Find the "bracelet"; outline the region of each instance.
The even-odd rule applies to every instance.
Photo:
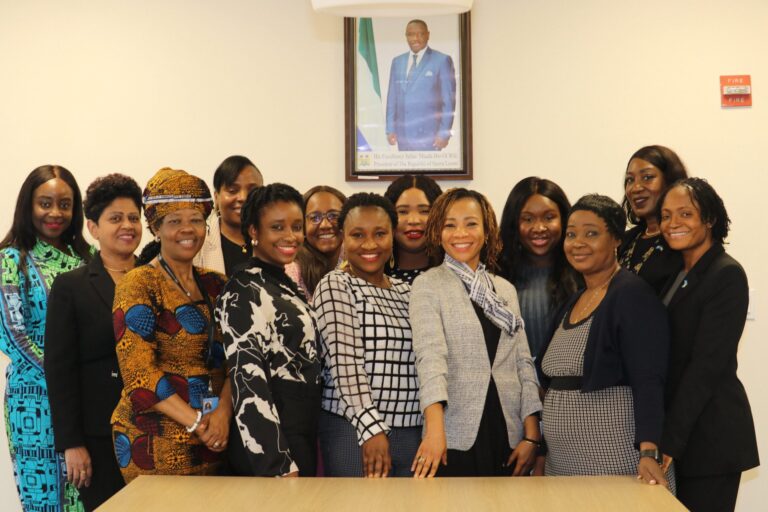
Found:
[[[525,437],[523,437],[522,440],[523,441],[527,442],[534,445],[538,447],[541,447],[541,442]]]
[[[197,416],[195,421],[191,426],[187,427],[186,426],[186,430],[189,434],[194,433],[199,426],[203,415],[201,411],[197,410]]]

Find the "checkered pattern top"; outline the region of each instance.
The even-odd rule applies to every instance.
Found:
[[[409,315],[410,285],[391,277],[391,288],[385,289],[374,286],[341,270],[335,270],[326,275],[315,290],[313,302],[321,335],[321,352],[324,382],[322,409],[343,416],[356,428],[360,445],[375,434],[389,431],[391,427],[411,427],[423,425],[419,409],[418,384]]]

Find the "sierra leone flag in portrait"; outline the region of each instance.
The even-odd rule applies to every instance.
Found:
[[[357,104],[357,151],[382,151],[388,148],[385,130],[385,113],[382,99],[373,27],[371,18],[359,18],[358,25],[356,60]]]

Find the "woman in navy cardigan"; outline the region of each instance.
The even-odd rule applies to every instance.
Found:
[[[636,475],[647,483],[666,485],[666,479],[659,465],[661,458],[658,448],[661,438],[663,419],[663,396],[668,354],[669,335],[665,312],[651,287],[641,279],[619,265],[616,254],[626,221],[620,206],[607,196],[589,195],[581,198],[572,208],[567,222],[564,249],[569,262],[583,277],[586,286],[571,299],[551,340],[537,361],[544,377],[542,383],[547,389],[542,418],[544,435],[549,449],[545,471],[546,475]]]
[[[676,278],[672,278],[662,296],[668,308],[672,337],[669,378],[666,387],[666,415],[662,440],[662,448],[666,467],[674,460],[679,500],[694,512],[734,510],[742,471],[755,467],[759,462],[753,419],[745,390],[737,375],[737,349],[745,323],[748,305],[748,285],[745,272],[736,260],[725,253],[723,246],[730,222],[722,200],[707,182],[696,177],[678,181],[659,201],[662,233],[670,247],[683,255],[684,267]]]

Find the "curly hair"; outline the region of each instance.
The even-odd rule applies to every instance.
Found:
[[[661,212],[665,198],[671,189],[681,187],[687,190],[693,204],[698,210],[702,222],[711,225],[711,234],[714,242],[723,244],[729,232],[731,222],[722,199],[707,180],[700,178],[685,178],[674,183],[663,192],[657,204],[657,213],[661,220]]]
[[[393,205],[388,199],[381,195],[375,193],[365,192],[360,192],[350,196],[343,206],[338,221],[339,230],[343,231],[345,222],[349,212],[355,208],[362,207],[377,207],[383,209],[391,221],[391,228],[393,232],[397,225],[397,214]]]
[[[442,261],[445,253],[442,244],[442,231],[448,211],[455,202],[462,199],[470,199],[476,201],[481,209],[485,238],[485,242],[480,254],[480,261],[485,264],[489,271],[494,272],[498,271],[498,260],[502,247],[499,228],[496,219],[495,213],[490,203],[484,195],[476,191],[463,188],[453,188],[443,193],[432,206],[428,220],[425,234],[428,253]]]
[[[252,253],[252,242],[248,229],[252,226],[258,227],[261,215],[265,207],[273,203],[281,201],[296,204],[302,212],[304,209],[304,201],[302,195],[294,188],[289,185],[281,183],[273,183],[266,186],[254,188],[249,193],[246,200],[241,209],[241,231],[245,241],[248,254]]]
[[[83,204],[85,218],[98,223],[98,220],[106,207],[116,199],[121,198],[127,198],[133,201],[140,212],[142,207],[142,193],[141,189],[135,180],[128,176],[118,173],[114,173],[101,177],[97,178],[88,186]]]

